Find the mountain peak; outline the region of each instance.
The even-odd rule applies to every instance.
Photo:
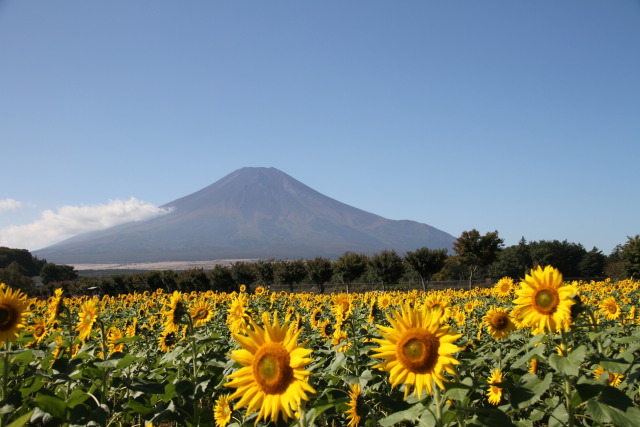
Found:
[[[215,259],[286,258],[311,258],[318,256],[336,258],[348,250],[368,254],[387,249],[403,252],[425,246],[433,248],[452,248],[454,237],[428,225],[410,221],[394,221],[353,207],[321,194],[274,167],[243,167],[225,176],[207,187],[163,205],[172,208],[170,213],[147,221],[125,224],[71,239],[35,252],[37,256],[58,263],[119,263],[169,261],[195,261]]]

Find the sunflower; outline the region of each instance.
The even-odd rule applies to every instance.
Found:
[[[248,298],[242,294],[240,294],[232,300],[229,308],[226,322],[229,328],[232,333],[242,333],[246,328],[248,320],[250,319],[248,305]]]
[[[499,307],[492,307],[483,318],[485,324],[489,333],[496,339],[505,339],[515,328],[515,324],[511,319],[507,310]]]
[[[213,408],[215,423],[216,427],[224,427],[230,422],[231,418],[232,410],[230,405],[230,401],[229,394],[225,394],[220,396],[216,399],[214,409]]]
[[[124,338],[123,332],[118,328],[114,326],[110,328],[107,334],[107,345],[109,349],[110,354],[118,352],[124,352],[124,343],[120,342],[120,343],[117,342],[119,339]]]
[[[164,330],[158,338],[158,342],[161,351],[166,353],[173,348],[177,344],[178,340],[178,332],[174,331]]]
[[[203,299],[199,299],[193,306],[190,311],[190,314],[195,327],[204,325],[208,322],[213,318],[214,312],[212,308],[208,302]]]
[[[317,327],[320,333],[323,338],[331,338],[336,329],[334,325],[327,319],[325,319],[325,320],[319,323]]]
[[[347,426],[351,427],[355,427],[359,424],[361,417],[358,410],[361,405],[361,387],[359,383],[355,383],[350,386],[349,395],[349,402],[346,404],[350,407],[346,412],[348,421]]]
[[[500,369],[494,369],[491,374],[488,380],[489,384],[489,388],[487,392],[488,400],[490,404],[497,405],[500,403],[502,396],[502,390],[500,386],[493,384],[502,383],[503,379],[502,373]]]
[[[38,317],[33,323],[33,324],[27,329],[33,333],[34,341],[30,342],[27,346],[32,346],[40,343],[44,338],[44,337],[48,335],[48,331],[44,319]]]
[[[419,397],[424,390],[431,395],[434,381],[442,390],[444,378],[443,371],[454,374],[453,365],[460,363],[450,355],[461,350],[458,346],[452,343],[462,336],[455,335],[448,326],[441,324],[442,310],[433,311],[425,307],[419,310],[413,309],[408,303],[401,307],[401,313],[394,309],[391,314],[386,314],[391,327],[376,325],[383,339],[373,339],[381,346],[373,351],[378,352],[372,356],[385,361],[373,367],[390,372],[391,387],[395,387],[401,383],[405,383],[405,399],[410,391],[410,387],[414,385],[414,396]]]
[[[566,328],[571,317],[571,306],[576,302],[570,297],[577,292],[577,288],[574,284],[564,283],[562,279],[562,274],[556,269],[550,266],[543,267],[539,266],[531,270],[531,274],[527,274],[516,292],[518,297],[514,302],[519,310],[525,324],[532,327],[534,333],[541,333],[545,331],[556,332]]]
[[[28,313],[27,308],[27,297],[19,290],[13,290],[8,286],[3,283],[0,289],[0,343],[4,342],[8,340],[15,341],[20,331],[25,325],[25,318]]]
[[[79,322],[75,328],[79,333],[79,339],[84,342],[91,334],[92,328],[98,317],[98,311],[96,305],[96,301],[93,299],[89,299],[80,305]]]
[[[514,280],[510,277],[504,277],[499,280],[493,288],[494,294],[498,296],[508,296],[512,293],[514,286]]]
[[[254,290],[254,294],[257,295],[262,295],[266,291],[264,287],[265,286],[259,285]]]
[[[615,297],[611,296],[602,301],[599,307],[599,312],[603,314],[607,320],[615,320],[619,318],[621,314],[621,308],[617,301]]]
[[[530,361],[530,366],[528,370],[528,372],[535,375],[536,373],[537,375],[538,367],[538,359],[536,358],[532,358]]]
[[[346,332],[340,328],[337,328],[332,335],[331,340],[331,346],[335,348],[335,347],[339,347],[335,350],[338,352],[345,352],[350,346],[350,344]]]
[[[170,297],[167,309],[160,312],[165,315],[165,320],[163,325],[165,330],[169,332],[177,331],[180,326],[180,320],[185,313],[184,305],[181,298],[181,293],[175,290]]]
[[[609,380],[609,385],[613,387],[617,387],[621,383],[624,376],[625,375],[608,372]],[[599,366],[594,370],[594,379],[598,380],[604,374],[605,370],[601,365],[597,365]]]
[[[46,318],[47,316],[46,323],[49,325],[53,324],[64,309],[64,303],[62,297],[62,292],[63,292],[61,288],[56,288],[55,291],[55,295],[49,299],[49,303]]]
[[[231,352],[230,357],[243,366],[227,377],[232,380],[224,385],[236,389],[229,399],[241,398],[233,408],[247,407],[247,414],[259,410],[256,423],[262,419],[277,422],[281,412],[285,421],[293,417],[302,400],[308,400],[307,393],[316,393],[308,382],[309,372],[303,368],[313,360],[307,357],[312,351],[296,344],[302,330],[293,333],[286,320],[280,325],[275,311],[272,324],[265,322],[264,329],[250,320],[251,328],[246,330],[246,334],[233,334],[233,338],[239,343],[242,348]]]

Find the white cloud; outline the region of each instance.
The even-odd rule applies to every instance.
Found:
[[[7,227],[0,230],[0,246],[33,250],[42,248],[79,234],[87,232],[105,229],[122,223],[147,220],[170,212],[170,209],[164,209],[132,197],[128,200],[111,200],[105,205],[75,206],[64,206],[55,211],[49,210],[43,211],[40,218],[34,222],[29,224]]]
[[[22,206],[22,202],[9,198],[5,198],[7,199],[0,199],[0,213],[10,211],[14,211],[20,209]]]

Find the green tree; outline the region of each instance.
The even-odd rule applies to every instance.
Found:
[[[495,260],[489,267],[489,274],[496,279],[504,277],[510,277],[517,280],[524,277],[530,270],[533,265],[530,253],[529,246],[523,236],[517,245],[510,246],[499,251]]]
[[[556,268],[562,273],[565,278],[582,276],[578,265],[587,252],[584,247],[580,244],[569,242],[565,240],[561,242],[557,240],[549,241],[541,240],[543,241],[532,242],[529,244],[532,261],[532,266],[539,265],[543,266],[550,265]]]
[[[381,283],[384,291],[388,285],[397,284],[405,272],[405,267],[402,258],[393,250],[385,250],[372,256],[369,261],[369,267],[371,274],[375,280]]]
[[[260,260],[255,263],[255,269],[257,281],[260,285],[266,288],[267,287],[274,282],[274,271],[275,263],[273,259],[267,260]]]
[[[306,278],[307,274],[304,261],[301,258],[300,260],[288,261],[281,261],[277,262],[274,271],[274,275],[278,283],[288,285],[291,293],[294,291],[294,285],[299,283]]]
[[[213,290],[221,292],[232,292],[236,290],[236,283],[234,279],[230,268],[226,266],[220,265],[219,264],[214,266],[209,275]]]
[[[606,261],[606,256],[600,251],[595,247],[590,251],[584,253],[582,257],[577,266],[581,277],[600,277],[604,275],[604,269]]]
[[[307,275],[311,282],[315,284],[321,294],[323,294],[325,290],[324,284],[331,280],[333,273],[332,263],[330,259],[322,257],[317,257],[310,260],[306,260],[305,265],[307,271]]]
[[[503,244],[503,239],[499,238],[497,231],[486,233],[483,237],[475,228],[470,231],[464,231],[461,235],[454,243],[453,248],[455,252],[460,258],[462,265],[466,267],[468,274],[469,288],[471,288],[474,276],[479,268],[483,268],[489,266],[495,259]]]
[[[339,281],[346,286],[346,292],[349,293],[349,287],[352,283],[363,275],[367,268],[368,264],[368,259],[366,255],[353,252],[347,251],[333,263],[333,271]]]
[[[619,255],[622,262],[622,268],[627,277],[632,277],[636,279],[640,278],[640,234],[633,237],[629,237],[626,243],[621,248]]]
[[[433,275],[441,271],[445,264],[448,254],[446,249],[431,249],[426,247],[422,247],[414,251],[410,251],[406,253],[404,258],[410,269],[416,273],[420,279],[423,291],[426,291],[429,282]]]
[[[0,283],[4,283],[14,289],[19,289],[28,294],[33,294],[35,290],[33,279],[29,278],[27,270],[23,266],[16,262],[12,262],[6,268],[0,268]]]
[[[249,263],[242,261],[231,263],[231,271],[233,278],[236,283],[238,287],[243,284],[247,287],[248,291],[256,280],[256,271],[254,263]]]
[[[41,268],[40,275],[44,284],[48,284],[53,282],[70,281],[77,279],[78,273],[73,266],[65,265],[59,265],[51,263],[47,263]]]

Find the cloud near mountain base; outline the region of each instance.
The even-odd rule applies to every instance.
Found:
[[[43,211],[40,218],[32,223],[23,225],[10,226],[0,230],[0,246],[33,250],[45,247],[82,233],[101,230],[124,223],[146,220],[169,213],[171,209],[160,208],[150,203],[142,201],[133,197],[128,200],[111,200],[106,204],[83,206],[63,206],[56,211],[48,210]]]

